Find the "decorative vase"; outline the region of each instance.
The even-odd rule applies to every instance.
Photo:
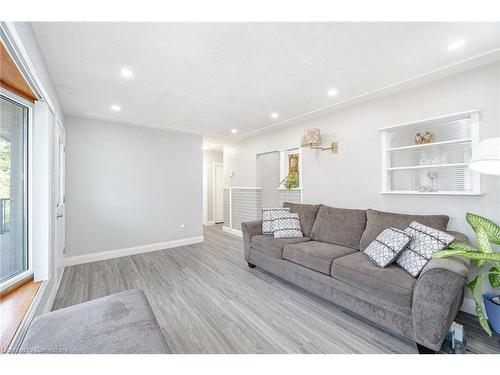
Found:
[[[484,302],[489,323],[494,332],[500,334],[500,306],[492,301],[492,298],[499,296],[492,293],[488,293],[483,295]]]
[[[423,144],[432,143],[433,141],[433,133],[429,131],[424,132],[426,133],[416,133],[415,138],[415,144]]]

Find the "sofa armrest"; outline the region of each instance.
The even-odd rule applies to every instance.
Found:
[[[443,258],[441,259],[432,259],[423,269],[415,285],[413,293],[412,310],[412,314],[414,334],[414,338],[417,343],[434,350],[439,351],[443,341],[451,324],[455,318],[461,305],[463,300],[464,288],[466,284],[470,263],[460,258]]]
[[[467,243],[468,243],[468,239],[466,235],[460,232],[454,231],[448,231],[446,232],[453,236],[454,236],[455,240],[460,242]]]
[[[243,236],[244,247],[245,261],[249,262],[250,251],[251,237],[262,234],[262,220],[255,220],[241,223],[242,232]]]

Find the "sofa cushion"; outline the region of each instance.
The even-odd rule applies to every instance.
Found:
[[[315,241],[308,241],[310,242],[286,245],[283,250],[282,258],[314,270],[329,275],[331,269],[331,265],[334,259],[356,252],[356,250],[354,249],[338,245]]]
[[[386,228],[393,227],[402,230],[409,226],[411,222],[416,221],[431,227],[445,232],[450,218],[445,215],[416,215],[400,214],[396,213],[379,211],[368,209],[366,212],[367,219],[366,228],[361,238],[360,245],[360,250],[365,250],[371,242],[375,240],[378,235]]]
[[[396,265],[390,265],[385,268],[378,267],[360,252],[359,252],[339,258],[333,261],[331,268],[331,276],[348,284],[378,297],[388,303],[407,308],[411,308],[413,288],[416,280],[400,267]]]
[[[266,255],[281,259],[284,246],[288,244],[292,244],[301,242],[305,242],[311,239],[307,237],[297,238],[276,238],[272,235],[258,235],[251,238],[251,248],[258,250],[266,254]]]
[[[311,239],[318,241],[332,243],[356,249],[359,249],[359,243],[366,226],[366,210],[336,208],[325,206],[321,206],[318,212],[311,234]]]
[[[289,208],[292,213],[298,213],[300,220],[302,232],[304,236],[310,236],[318,211],[321,206],[320,204],[316,205],[306,204],[301,204],[288,202],[284,202],[283,205],[284,208]]]

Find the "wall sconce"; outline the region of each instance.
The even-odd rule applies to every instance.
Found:
[[[301,143],[302,147],[308,147],[312,149],[317,149],[322,151],[329,150],[333,153],[338,153],[338,143],[333,141],[329,147],[322,147],[321,145],[320,132],[320,128],[310,128],[302,130],[301,137]]]

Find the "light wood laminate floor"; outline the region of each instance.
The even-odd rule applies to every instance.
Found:
[[[142,289],[146,294],[173,353],[417,353],[416,345],[408,340],[395,336],[365,321],[358,318],[341,308],[257,268],[250,269],[244,261],[242,239],[221,231],[221,226],[211,226],[204,229],[205,243],[73,266],[66,268],[53,306],[54,310],[132,288]],[[472,316],[461,313],[458,320],[467,327],[468,351],[484,353],[500,352],[499,336],[490,339],[479,328]]]

